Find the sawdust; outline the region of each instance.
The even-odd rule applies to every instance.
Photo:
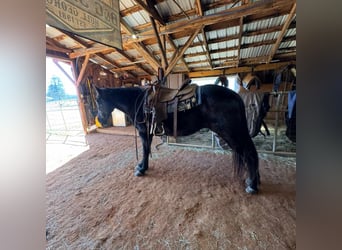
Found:
[[[145,177],[133,177],[133,172],[136,162],[134,136],[112,135],[95,133],[87,135],[88,149],[59,168],[46,175],[46,227],[47,249],[296,249],[296,211],[295,207],[296,185],[296,158],[260,154],[260,170],[262,181],[259,195],[249,195],[245,193],[242,181],[235,179],[231,163],[231,153],[220,150],[198,149],[163,145],[157,150],[153,147],[150,167]],[[155,138],[153,145],[160,143],[159,139]],[[141,159],[141,150],[139,141],[139,159]]]

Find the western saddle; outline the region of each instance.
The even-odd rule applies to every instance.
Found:
[[[180,89],[173,89],[162,86],[159,82],[154,83],[148,86],[148,92],[147,96],[145,100],[144,109],[146,113],[152,114],[152,117],[150,129],[150,133],[155,135],[160,136],[164,135],[165,133],[163,125],[163,121],[167,120],[168,113],[173,113],[173,134],[175,138],[177,135],[177,112],[187,110],[199,104],[197,96],[199,96],[197,92],[198,87],[195,83],[190,85],[191,80],[189,79],[183,83]]]

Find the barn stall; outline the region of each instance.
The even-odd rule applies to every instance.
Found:
[[[296,226],[295,193],[296,173],[295,115],[289,118],[289,95],[295,91],[296,39],[296,2],[290,1],[166,1],[113,1],[110,5],[119,7],[122,47],[118,48],[101,43],[74,32],[47,24],[46,29],[47,56],[54,58],[56,64],[68,63],[72,67],[75,86],[77,90],[79,111],[88,149],[56,170],[48,174],[46,179],[47,213],[46,236],[48,249],[254,249],[296,249]],[[266,124],[253,139],[259,153],[261,183],[259,195],[251,196],[244,193],[243,180],[235,177],[231,163],[233,158],[230,149],[209,130],[204,129],[189,137],[154,137],[150,166],[146,176],[140,178],[133,176],[134,167],[142,156],[141,143],[136,137],[132,121],[122,113],[113,110],[111,128],[101,129],[95,127],[96,106],[91,86],[106,87],[116,87],[145,86],[157,80],[166,79],[164,85],[176,89],[189,77],[193,83],[213,84],[220,75],[228,76],[230,88],[238,92],[268,93],[270,108],[263,120]],[[139,150],[136,157],[135,142]],[[158,149],[154,147],[162,142]]]

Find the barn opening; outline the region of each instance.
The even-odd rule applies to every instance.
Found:
[[[81,119],[75,82],[73,78],[71,62],[64,61],[49,57],[46,57],[46,174],[63,165],[89,148],[86,141]]]

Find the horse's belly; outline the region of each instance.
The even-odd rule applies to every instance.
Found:
[[[186,111],[184,112],[178,112],[177,117],[177,123],[176,127],[177,131],[177,136],[187,136],[192,134],[203,128],[205,128],[204,122],[197,113],[193,112]],[[172,113],[168,114],[168,118],[164,123],[164,127],[166,135],[170,135],[170,136],[174,135],[174,118]]]

